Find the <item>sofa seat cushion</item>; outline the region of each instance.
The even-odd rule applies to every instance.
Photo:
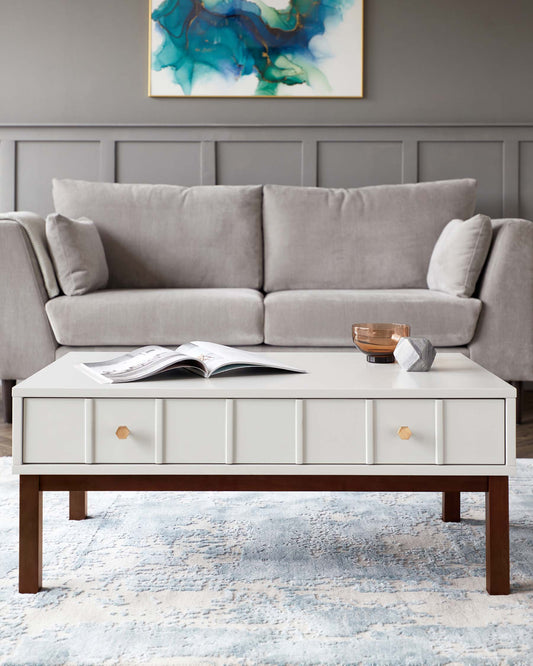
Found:
[[[473,337],[481,308],[481,301],[472,298],[466,299],[426,289],[393,290],[301,290],[277,292],[267,295],[265,299],[265,343],[273,345],[322,346],[351,346],[351,327],[354,322],[393,322],[410,324],[412,335],[428,337],[435,346],[458,346],[468,344]]]
[[[427,271],[431,254],[442,229],[454,218],[467,219],[473,214],[475,204],[476,180],[462,179],[414,184],[373,186],[354,189],[337,189],[268,185],[264,187],[263,216],[265,255],[265,274],[264,291],[271,292],[292,289],[370,289],[425,288]]]
[[[83,181],[53,179],[53,194],[56,211],[70,218],[87,217],[95,222],[104,246],[109,272],[109,288],[260,288],[262,284],[262,259],[263,253],[261,220],[262,186],[205,186],[189,187],[166,185],[95,183]]]
[[[203,339],[223,344],[236,345],[254,345],[263,342],[263,295],[257,291],[249,289],[172,289],[148,290],[106,290],[73,297],[62,296],[47,302],[46,311],[57,340],[62,345],[82,346],[99,345],[129,345],[142,346],[148,344],[176,345],[195,339]]]

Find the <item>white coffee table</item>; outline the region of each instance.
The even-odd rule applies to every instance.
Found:
[[[515,468],[515,389],[460,354],[439,354],[430,373],[405,373],[396,365],[372,365],[360,353],[271,353],[275,358],[307,370],[308,374],[253,373],[204,379],[184,374],[129,384],[100,385],[74,367],[82,361],[105,360],[115,353],[70,353],[16,386],[13,392],[13,471],[20,475],[20,552],[19,591],[32,593],[40,590],[42,573],[42,491],[70,491],[70,519],[86,518],[86,491],[123,490],[438,491],[443,492],[443,521],[460,521],[460,491],[486,492],[486,581],[490,594],[509,593],[508,477]]]

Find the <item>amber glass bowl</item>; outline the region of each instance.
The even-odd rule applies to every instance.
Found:
[[[410,326],[406,324],[386,323],[360,323],[352,325],[352,335],[354,344],[367,355],[367,361],[373,363],[394,363],[395,359],[393,353],[397,344],[401,337],[408,337],[410,333]]]

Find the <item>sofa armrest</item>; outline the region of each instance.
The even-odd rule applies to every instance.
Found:
[[[470,355],[473,360],[502,378],[510,381],[533,380],[533,222],[521,219],[493,220],[493,240],[486,264],[478,285],[478,295],[483,305],[475,335],[469,346]]]
[[[57,344],[44,309],[45,304],[49,298],[40,268],[27,233],[21,224],[13,219],[0,219],[0,379],[23,379],[54,360]]]
[[[36,259],[42,274],[46,290],[50,299],[60,294],[60,291],[52,261],[48,250],[48,246],[46,238],[46,223],[44,219],[38,215],[34,213],[26,211],[17,211],[5,213],[0,215],[0,221],[13,221],[18,223],[23,227],[26,232],[32,247]]]

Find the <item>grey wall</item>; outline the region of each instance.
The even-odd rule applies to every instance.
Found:
[[[29,209],[43,214],[51,211],[51,177],[67,177],[124,182],[158,182],[182,184],[278,183],[343,187],[470,176],[479,180],[478,209],[494,217],[519,215],[533,219],[533,1],[525,0],[365,0],[365,98],[356,100],[236,99],[152,99],[147,96],[148,0],[0,0],[0,210]]]
[[[433,180],[474,176],[478,181],[478,210],[494,217],[521,215],[533,219],[533,125],[363,126],[213,126],[134,126],[130,125],[72,126],[0,126],[0,210],[27,209],[43,214],[52,210],[51,181],[53,176],[123,182],[155,182],[186,185],[268,183],[313,186],[344,187]]]
[[[147,52],[148,0],[0,0],[0,123],[230,123],[317,123],[400,123],[531,122],[533,115],[533,87],[530,80],[533,67],[533,1],[524,0],[365,0],[365,97],[361,100],[235,100],[151,99],[147,97]]]

